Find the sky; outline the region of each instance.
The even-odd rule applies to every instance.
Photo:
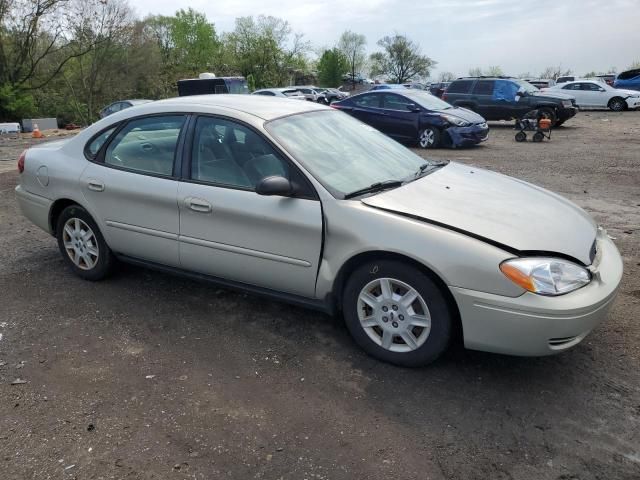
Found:
[[[326,0],[322,2],[303,0],[156,0],[143,4],[132,2],[138,15],[157,14],[171,15],[178,9],[191,7],[206,14],[219,33],[233,30],[236,17],[263,14],[287,19],[295,32],[302,32],[315,48],[334,46],[343,31],[350,30],[366,35],[368,53],[378,50],[376,43],[382,36],[401,33],[420,44],[422,53],[439,62],[431,76],[435,79],[440,71],[450,71],[457,75],[467,75],[470,68],[499,65],[506,74],[515,75],[526,73],[536,75],[546,67],[560,65],[580,75],[593,70],[607,72],[612,66],[622,71],[635,61],[640,61],[640,0],[421,0]]]

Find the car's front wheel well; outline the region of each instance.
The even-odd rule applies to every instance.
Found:
[[[457,340],[462,339],[462,324],[458,307],[452,294],[444,281],[432,270],[425,265],[412,258],[394,252],[378,251],[370,251],[361,253],[349,259],[341,268],[337,276],[333,286],[333,301],[332,310],[336,312],[341,311],[344,288],[350,276],[359,266],[371,261],[380,260],[390,260],[410,265],[418,269],[428,276],[433,280],[440,289],[446,300],[454,319],[454,328],[453,337]]]
[[[56,234],[56,229],[59,217],[66,207],[73,205],[79,205],[76,201],[70,199],[62,198],[64,199],[59,199],[54,202],[50,209],[49,216],[49,229],[53,236],[57,235]]]

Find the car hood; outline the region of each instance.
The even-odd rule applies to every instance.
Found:
[[[549,89],[542,91],[534,92],[532,96],[538,96],[549,97],[558,99],[563,100],[575,100],[575,96],[559,92],[553,89]]]
[[[486,120],[480,115],[470,110],[464,108],[456,107],[444,110],[437,112],[445,115],[449,115],[457,117],[466,121],[473,124],[482,123]]]
[[[575,204],[551,192],[523,181],[485,170],[454,163],[449,164],[422,178],[395,189],[362,199],[364,204],[447,227],[503,247],[521,252],[543,252],[561,254],[575,259],[586,265],[591,264],[591,251],[598,227],[591,217]]]

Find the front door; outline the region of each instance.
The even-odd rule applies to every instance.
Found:
[[[209,116],[200,116],[195,123],[190,141],[190,167],[185,180],[179,184],[178,201],[180,212],[180,260],[183,268],[225,279],[307,297],[313,297],[322,242],[322,216],[320,203],[308,182],[296,168],[259,133],[247,126],[225,119]],[[274,175],[287,177],[298,186],[298,193],[293,197],[263,196],[255,193],[255,187],[263,178]]]
[[[385,93],[383,96],[383,107],[385,115],[382,118],[381,130],[388,135],[401,140],[416,140],[418,137],[418,130],[421,111],[410,110],[409,105],[417,105],[413,101],[399,94]]]
[[[128,122],[105,146],[100,148],[96,156],[83,172],[80,179],[80,185],[90,210],[98,222],[108,244],[114,252],[170,266],[179,266],[178,244],[179,220],[177,201],[178,182],[174,179],[173,172],[179,136],[185,121],[185,115],[166,115],[134,119]]]

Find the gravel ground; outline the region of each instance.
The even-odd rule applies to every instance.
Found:
[[[583,112],[542,144],[517,144],[507,124],[493,123],[489,142],[475,149],[433,151],[433,156],[452,159],[516,176],[563,194],[585,208],[613,235],[626,263],[622,287],[608,320],[576,348],[553,358],[520,358],[480,353],[454,346],[441,360],[424,369],[400,369],[368,358],[352,343],[341,320],[283,304],[125,265],[110,280],[93,284],[74,277],[62,262],[55,241],[20,217],[14,200],[15,160],[29,140],[0,139],[0,229],[0,477],[4,479],[193,479],[486,479],[579,480],[640,479],[640,112]],[[18,378],[27,383],[11,385]]]

